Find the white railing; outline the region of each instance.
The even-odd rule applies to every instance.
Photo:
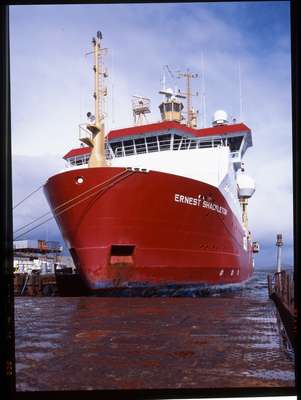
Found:
[[[67,162],[67,166],[73,167],[74,166],[79,166],[87,164],[89,160],[90,156],[90,154],[86,154],[84,155],[76,156],[69,158]]]
[[[122,157],[141,154],[145,153],[149,153],[161,151],[173,151],[186,150],[200,148],[206,148],[215,147],[221,144],[216,142],[210,141],[204,141],[187,138],[182,137],[181,139],[171,139],[160,141],[147,142],[146,137],[144,143],[139,143],[133,142],[133,144],[126,146],[123,145],[116,148],[112,147],[113,142],[110,145],[113,151],[113,156],[109,153],[109,158],[116,157]],[[107,148],[107,152],[110,153],[108,149]]]
[[[87,123],[81,123],[83,124],[79,124],[79,140],[85,139],[86,138],[90,138],[88,139],[92,140],[92,132],[87,129]]]
[[[65,167],[68,168],[76,168],[76,167],[80,168],[84,166],[87,166],[91,153],[87,153],[87,154],[75,156],[70,158],[66,160]],[[112,159],[113,157],[112,152],[106,142],[105,147],[105,153],[106,159]]]
[[[188,150],[204,148],[211,148],[221,146],[225,146],[221,140],[213,139],[205,140],[201,138],[199,139],[183,137],[176,139],[172,136],[168,139],[162,140],[157,136],[150,142],[145,137],[143,143],[137,143],[137,139],[132,140],[132,144],[125,146],[121,140],[122,145],[114,148],[114,142],[112,143],[105,141],[105,155],[107,160],[116,158],[149,153],[167,151],[173,151]],[[69,159],[66,166],[70,168],[86,166],[90,158],[90,154],[85,154],[83,155],[75,156]],[[240,151],[231,153],[231,158],[233,163],[241,163],[241,155]]]

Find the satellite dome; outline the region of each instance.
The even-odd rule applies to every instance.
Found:
[[[212,125],[214,126],[228,124],[228,116],[226,112],[222,110],[218,110],[214,113],[213,118],[213,120]]]
[[[239,197],[244,198],[249,198],[254,194],[255,190],[255,182],[253,178],[244,173],[241,173],[237,174],[237,183],[239,190]]]

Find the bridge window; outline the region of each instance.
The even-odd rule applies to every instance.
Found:
[[[157,152],[158,150],[158,143],[157,136],[153,136],[151,137],[147,137],[146,140],[147,144],[147,148],[148,152]]]
[[[188,149],[190,144],[190,140],[192,139],[185,137],[183,137],[180,142],[180,149],[183,150]]]
[[[173,150],[178,150],[182,136],[174,134],[176,135],[174,135]]]
[[[107,145],[108,149],[107,148],[108,157],[121,157],[161,151],[180,150],[193,149],[221,145],[221,139],[202,141],[200,139],[176,134],[165,133],[160,135],[152,136],[137,137],[133,139],[125,139],[122,141],[112,142]]]
[[[237,136],[239,137],[234,137],[228,138],[228,143],[230,147],[230,151],[233,152],[239,151],[242,142],[243,136]]]
[[[71,166],[78,166],[87,164],[89,160],[90,156],[90,154],[83,154],[85,155],[80,155],[68,158],[67,160],[66,158],[67,163]]]
[[[123,142],[125,154],[126,156],[135,154],[134,147],[134,141],[132,140],[126,140]]]
[[[166,135],[161,135],[158,137],[159,141],[160,151],[170,150],[171,134],[164,134]]]
[[[195,149],[197,146],[197,141],[192,139],[191,139],[189,147],[189,149]]]
[[[146,153],[146,143],[145,138],[139,138],[134,140],[135,141],[135,145],[137,154]]]
[[[110,144],[113,152],[114,153],[116,157],[118,157],[122,156],[122,142],[120,141],[118,142],[113,142]]]

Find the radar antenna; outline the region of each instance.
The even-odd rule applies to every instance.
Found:
[[[239,59],[238,64],[238,71],[239,89],[239,99],[240,113],[239,118],[241,123],[243,120],[243,105],[242,90],[242,86],[241,69],[241,64]]]

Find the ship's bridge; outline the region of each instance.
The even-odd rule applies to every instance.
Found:
[[[207,128],[199,129],[195,129],[174,121],[164,121],[157,123],[144,125],[110,131],[106,138],[106,158],[111,159],[156,152],[188,150],[224,146],[229,147],[231,157],[235,170],[240,167],[242,158],[248,147],[252,146],[252,138],[250,129],[244,123],[234,124],[221,124]],[[90,156],[91,148],[87,146],[71,150],[64,157],[69,167],[81,167],[86,165]]]
[[[77,167],[75,166],[81,167],[87,165],[88,162],[90,157],[91,151],[91,147],[86,146],[82,146],[82,147],[70,150],[67,154],[65,154],[63,158],[66,162],[66,166],[69,167]]]

